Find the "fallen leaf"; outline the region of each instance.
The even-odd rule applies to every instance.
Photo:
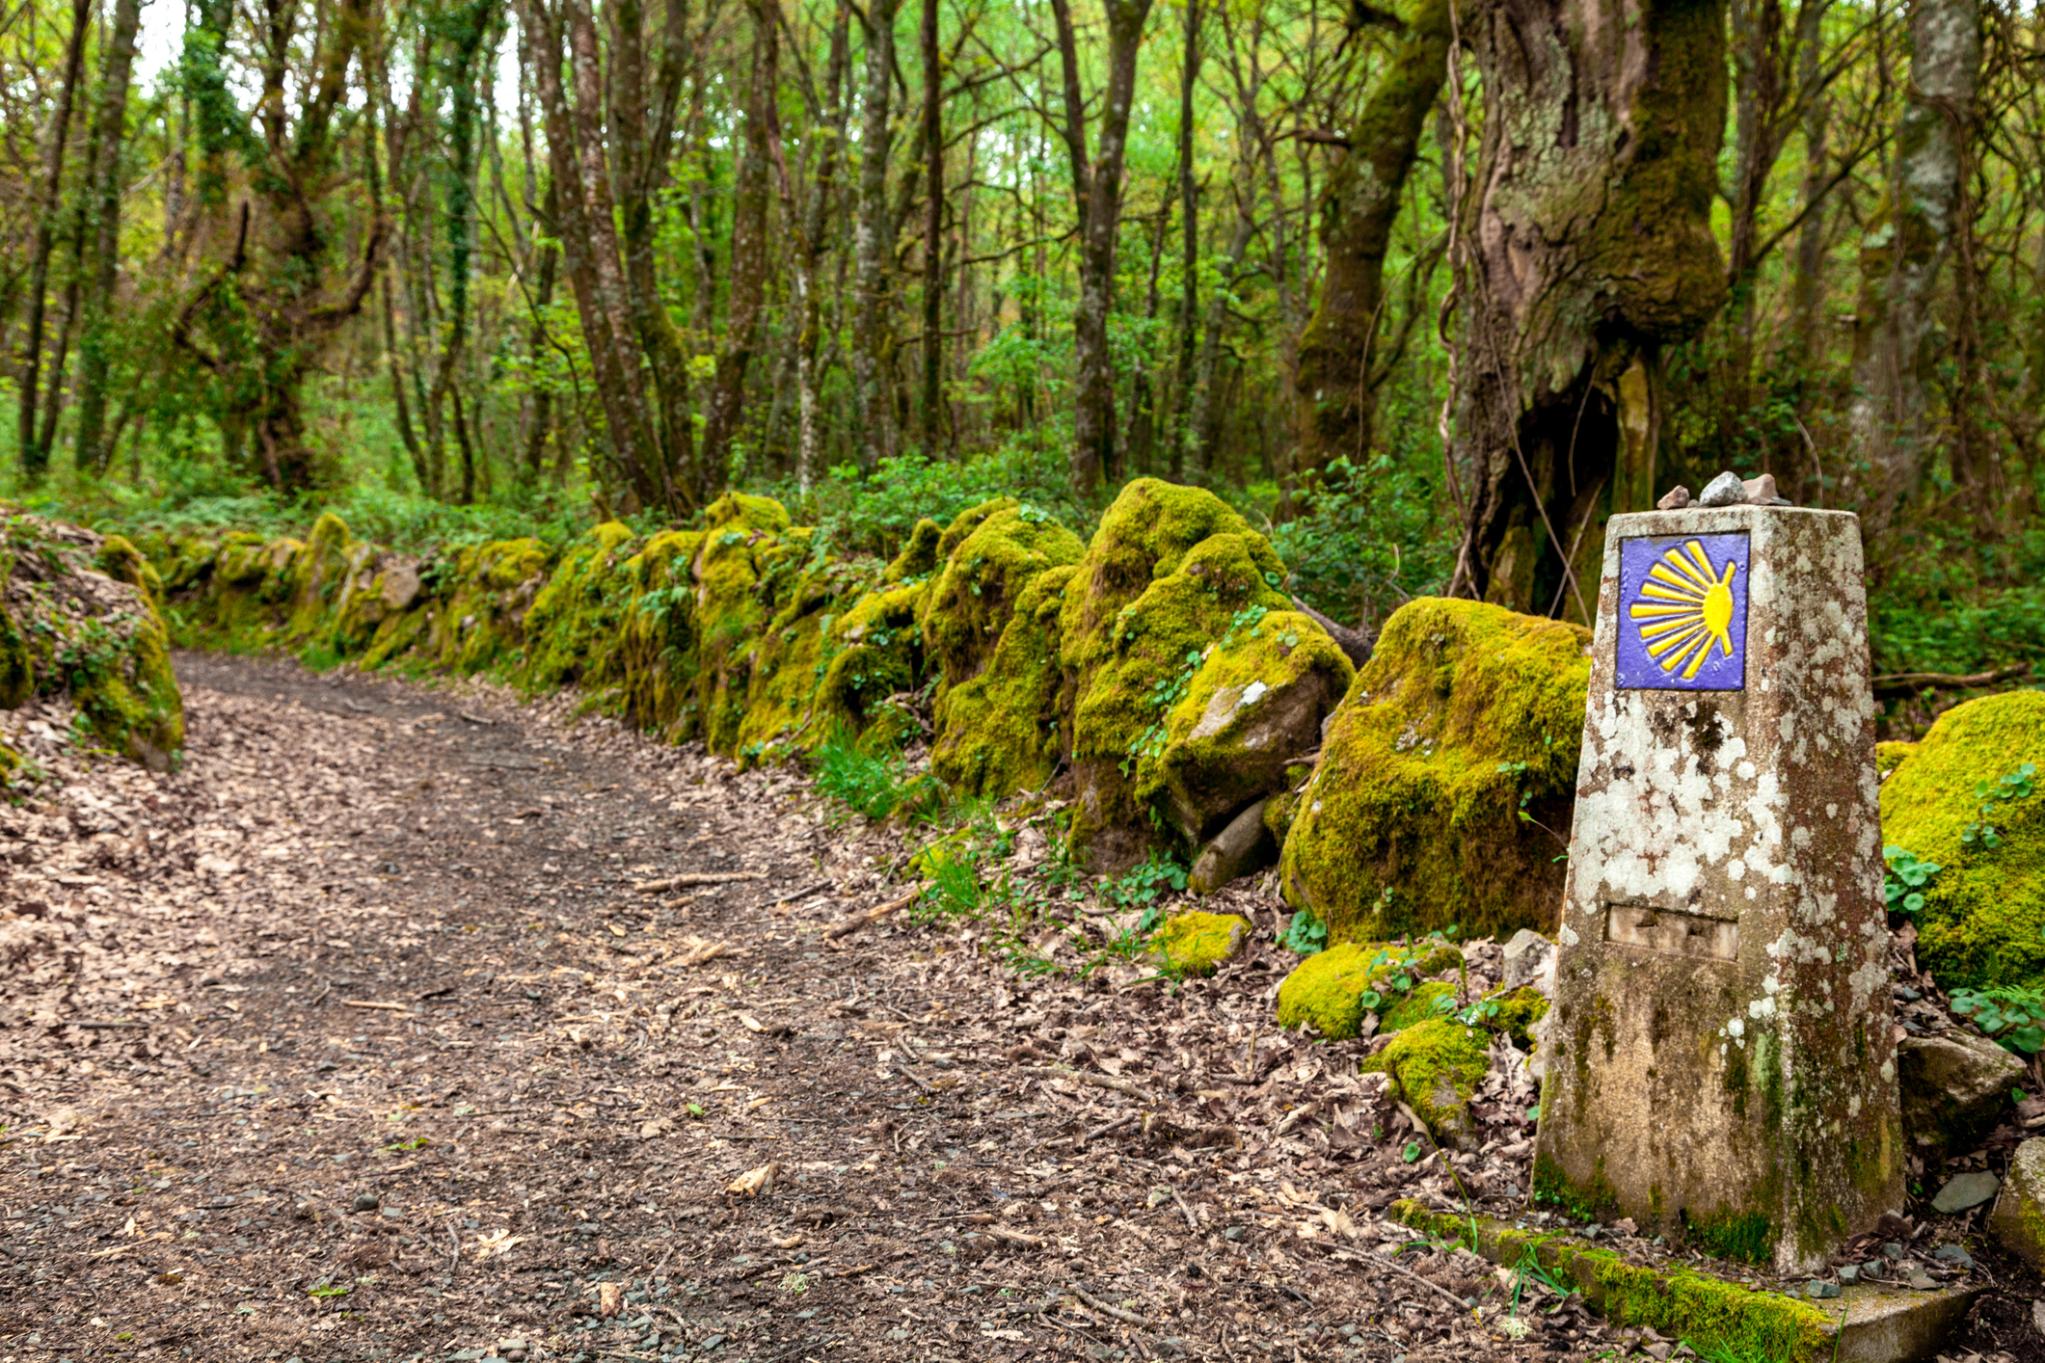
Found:
[[[771,1192],[778,1172],[778,1163],[770,1162],[741,1174],[727,1186],[727,1193],[750,1197],[760,1196]]]
[[[607,1319],[615,1317],[621,1313],[623,1302],[623,1288],[621,1284],[613,1282],[604,1282],[597,1285],[597,1312],[600,1317]]]
[[[501,1257],[517,1244],[522,1242],[526,1237],[511,1234],[507,1229],[500,1229],[478,1237],[476,1245],[476,1257],[480,1261],[496,1257]]]

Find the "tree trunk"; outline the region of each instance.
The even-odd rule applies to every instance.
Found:
[[[1497,0],[1465,27],[1487,98],[1470,221],[1460,260],[1465,328],[1454,454],[1472,479],[1453,590],[1519,609],[1589,618],[1596,587],[1582,579],[1601,554],[1605,516],[1650,502],[1657,437],[1658,354],[1663,345],[1692,335],[1718,308],[1725,277],[1709,221],[1726,105],[1724,0]]]
[[[552,179],[559,213],[559,233],[612,450],[624,481],[645,506],[670,507],[674,495],[654,437],[645,397],[640,354],[624,332],[628,316],[601,134],[602,106],[594,27],[585,4],[566,0],[562,19],[573,35],[576,102],[572,110],[561,78],[562,36],[538,0],[521,0],[520,17],[528,45],[528,70],[534,74],[546,127]]]
[[[868,9],[860,146],[861,166],[854,236],[854,268],[857,318],[852,344],[852,365],[863,465],[869,469],[893,452],[893,407],[889,392],[889,362],[887,296],[892,257],[887,190],[896,0],[873,0]]]
[[[1153,0],[1104,0],[1108,29],[1107,84],[1096,151],[1089,156],[1076,36],[1069,0],[1052,0],[1063,77],[1065,128],[1080,226],[1080,296],[1074,315],[1075,427],[1070,469],[1077,492],[1088,496],[1120,471],[1116,440],[1114,376],[1108,336],[1124,190],[1123,177],[1141,36]]]
[[[1847,411],[1851,450],[1863,464],[1860,499],[1870,538],[1888,526],[1899,503],[1916,490],[1931,450],[1924,419],[1934,285],[1954,237],[1955,215],[1973,136],[1982,51],[1980,0],[1916,0],[1909,9],[1912,52],[1905,107],[1898,126],[1891,182],[1862,242],[1853,372],[1855,390]]]
[[[18,443],[23,472],[30,482],[40,478],[48,466],[48,446],[41,441],[36,425],[49,268],[55,244],[57,219],[61,204],[62,177],[86,34],[92,15],[89,0],[73,0],[71,32],[68,36],[56,104],[45,136],[42,189],[31,254],[22,367],[18,399]]]
[[[1444,79],[1450,34],[1448,0],[1416,0],[1391,57],[1377,77],[1324,188],[1321,203],[1321,237],[1326,255],[1320,301],[1300,340],[1296,389],[1302,417],[1297,477],[1308,480],[1337,458],[1361,459],[1370,447],[1375,410],[1375,340],[1385,313],[1383,274],[1393,230],[1427,119]]]
[[[726,477],[731,447],[743,407],[745,377],[758,340],[768,267],[768,221],[772,193],[770,169],[774,152],[778,74],[778,26],[775,0],[753,0],[754,38],[750,94],[744,120],[744,145],[734,189],[731,276],[725,345],[719,357],[702,443],[702,460],[712,488]]]
[[[1177,321],[1177,356],[1170,411],[1166,419],[1170,474],[1175,480],[1183,475],[1187,439],[1186,423],[1193,381],[1199,331],[1199,238],[1198,189],[1193,166],[1194,101],[1201,63],[1201,33],[1203,17],[1200,0],[1186,0],[1177,148],[1178,194],[1181,201],[1182,278]]]
[[[105,438],[106,403],[113,325],[109,315],[118,271],[122,155],[127,104],[140,15],[140,0],[116,0],[113,25],[105,54],[89,164],[92,181],[87,200],[93,231],[90,271],[83,297],[75,465],[82,472],[101,473],[111,464],[112,446]]]
[[[922,137],[927,160],[925,175],[924,273],[922,307],[922,377],[919,410],[923,454],[934,458],[943,439],[942,385],[944,258],[942,239],[944,180],[944,146],[941,128],[943,64],[939,40],[939,0],[922,0],[920,42],[924,79],[922,106]]]

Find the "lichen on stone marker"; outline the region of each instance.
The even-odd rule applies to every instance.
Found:
[[[1534,1195],[1581,1213],[1623,1215],[1724,1256],[1805,1272],[1904,1201],[1896,1061],[1890,1018],[1880,826],[1859,528],[1853,516],[1746,501],[1713,506],[1723,476],[1691,507],[1613,518],[1608,535],[1580,767],[1534,1178]]]

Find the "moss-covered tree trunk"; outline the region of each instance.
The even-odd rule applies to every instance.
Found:
[[[1322,195],[1320,231],[1326,255],[1321,297],[1300,341],[1296,385],[1301,411],[1299,476],[1308,477],[1339,457],[1359,458],[1367,451],[1372,435],[1376,390],[1389,368],[1376,360],[1376,339],[1386,311],[1382,276],[1394,226],[1428,115],[1441,89],[1450,37],[1448,0],[1416,0],[1403,17],[1404,28],[1348,135],[1347,151],[1335,163]]]
[[[1458,465],[1467,471],[1465,537],[1456,571],[1456,591],[1522,610],[1589,618],[1597,575],[1580,571],[1602,553],[1602,523],[1613,511],[1642,507],[1653,499],[1658,352],[1708,321],[1724,296],[1723,269],[1709,219],[1726,113],[1725,0],[1492,0],[1464,19],[1463,31],[1482,76],[1485,115],[1459,259],[1464,328],[1455,441]]]

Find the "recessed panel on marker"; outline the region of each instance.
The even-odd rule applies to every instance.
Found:
[[[1621,541],[1615,675],[1617,688],[1694,691],[1744,691],[1748,608],[1749,534],[1739,532],[1630,537]]]
[[[1739,950],[1739,922],[1651,905],[1607,903],[1606,939],[1610,942],[1657,953],[1730,961],[1737,959]]]

